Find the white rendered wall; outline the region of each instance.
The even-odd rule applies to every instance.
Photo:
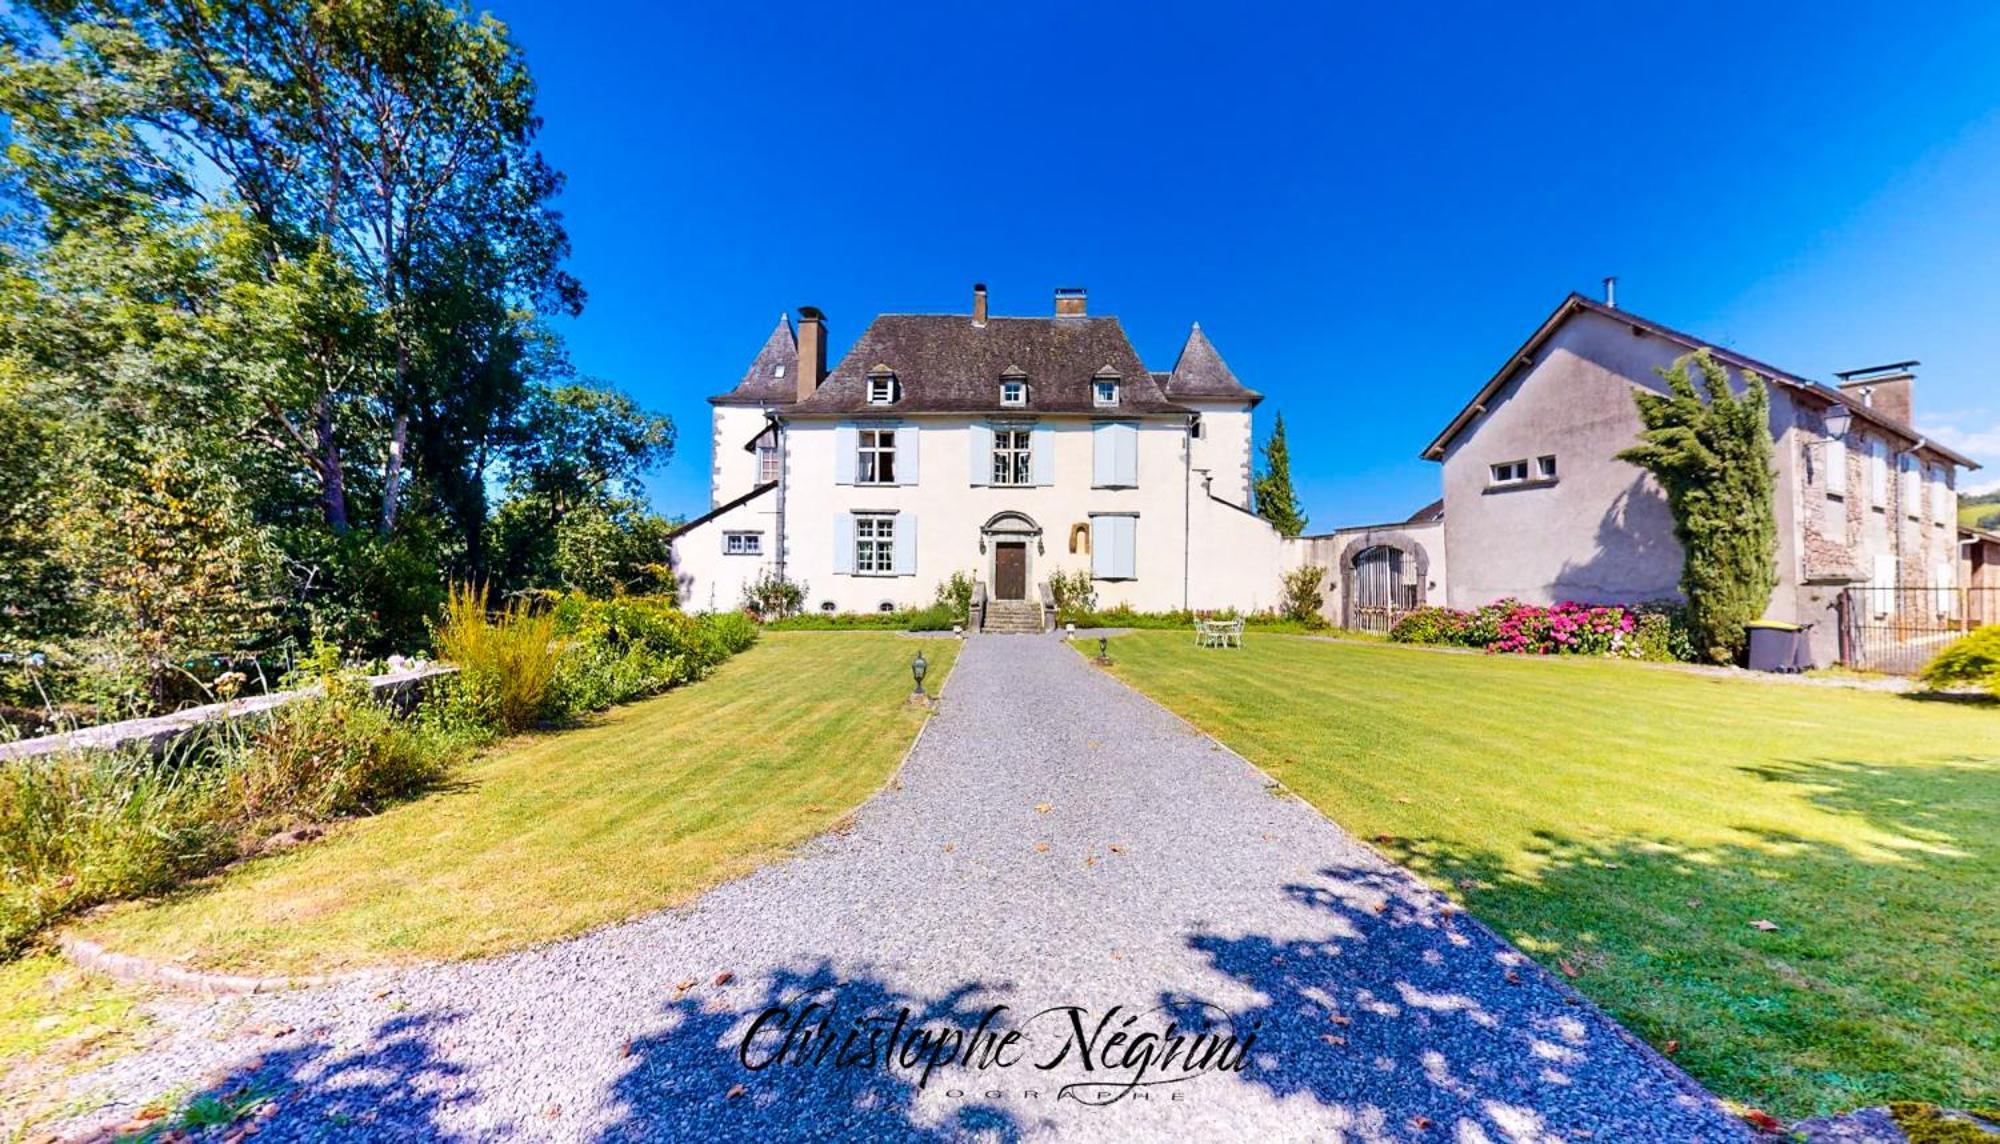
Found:
[[[1192,442],[1193,466],[1196,470],[1207,470],[1211,480],[1210,489],[1215,497],[1250,508],[1250,478],[1253,442],[1253,419],[1250,407],[1240,403],[1186,402],[1188,406],[1200,412],[1204,435]]]
[[[766,424],[765,407],[754,406],[717,405],[712,407],[711,447],[712,451],[711,509],[744,495],[757,483],[757,465],[755,452],[744,448],[745,444],[755,438]]]
[[[775,562],[778,542],[776,509],[779,497],[774,489],[682,533],[672,544],[679,602],[684,610],[698,612],[735,610],[741,606],[744,584],[754,580]],[[760,531],[763,551],[758,555],[727,555],[723,548],[726,531]]]

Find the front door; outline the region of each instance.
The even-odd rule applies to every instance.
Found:
[[[1000,542],[995,547],[995,598],[1003,600],[1021,600],[1025,598],[1026,578],[1026,561],[1025,544],[1020,542]]]

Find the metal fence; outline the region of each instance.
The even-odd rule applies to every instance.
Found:
[[[1844,590],[1839,602],[1841,661],[1849,667],[1907,675],[1918,673],[1940,650],[1976,627],[2000,622],[2000,586],[1962,588],[1938,587],[1853,587]]]

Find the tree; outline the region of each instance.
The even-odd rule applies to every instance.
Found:
[[[1691,639],[1701,654],[1718,663],[1734,662],[1745,644],[1744,625],[1762,617],[1776,582],[1776,536],[1773,455],[1768,419],[1768,393],[1764,379],[1746,372],[1742,394],[1733,392],[1726,371],[1705,348],[1679,358],[1658,372],[1668,385],[1668,394],[1635,393],[1643,428],[1638,443],[1617,456],[1649,471],[1664,489],[1685,559],[1681,579]]]
[[[1296,536],[1303,532],[1308,520],[1297,501],[1291,478],[1284,422],[1280,413],[1276,418],[1272,434],[1263,447],[1263,472],[1252,482],[1257,513],[1269,521],[1284,536]]]

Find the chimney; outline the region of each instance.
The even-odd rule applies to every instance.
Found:
[[[1608,308],[1617,309],[1616,292],[1617,276],[1607,276],[1602,280],[1604,289],[1604,303]]]
[[[797,400],[803,401],[812,396],[826,376],[826,341],[825,316],[817,307],[802,305],[799,309],[798,342],[798,365],[796,379]]]
[[[1912,360],[1836,373],[1841,391],[1859,399],[1864,406],[1882,415],[1907,425],[1912,423],[1914,369],[1920,362]]]
[[[1086,317],[1086,289],[1079,287],[1056,288],[1055,295],[1055,315],[1059,317]]]
[[[972,324],[976,327],[986,326],[988,314],[988,294],[986,285],[982,283],[976,283],[973,288]]]

